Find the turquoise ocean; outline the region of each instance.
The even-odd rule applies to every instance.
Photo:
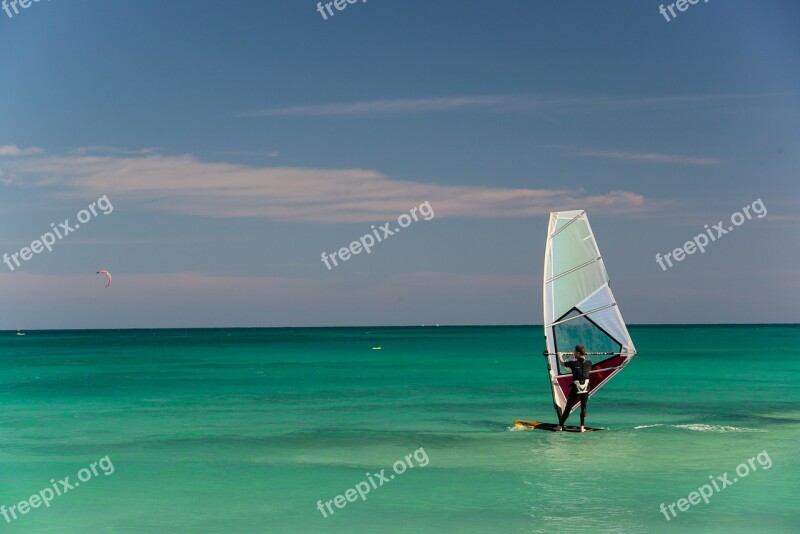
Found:
[[[584,434],[510,430],[513,419],[555,420],[544,361],[541,326],[512,327],[427,327],[78,331],[28,331],[26,336],[0,332],[0,505],[16,507],[17,519],[0,519],[2,532],[206,533],[445,532],[800,532],[800,326],[633,326],[630,331],[640,354],[590,401],[587,424],[606,430]],[[107,468],[52,501],[21,513],[18,503],[69,476],[72,485],[82,470],[105,456]],[[659,506],[677,502],[726,473],[729,483],[698,504],[684,503],[668,521]],[[326,516],[316,507],[369,480],[377,484],[353,503],[342,497]],[[410,455],[412,467],[380,486],[375,473],[394,474],[393,465]]]

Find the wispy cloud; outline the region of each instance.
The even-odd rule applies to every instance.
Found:
[[[372,115],[451,110],[466,108],[476,108],[496,106],[509,102],[512,97],[490,96],[483,97],[462,97],[411,99],[379,100],[349,103],[337,103],[317,105],[296,106],[261,110],[243,114],[247,116],[336,116],[359,115]]]
[[[242,156],[246,157],[263,158],[273,158],[280,157],[281,153],[275,150],[268,151],[246,150],[227,150],[225,151],[216,151],[215,154],[227,155]]]
[[[579,152],[581,156],[620,160],[635,161],[640,161],[665,164],[694,165],[701,166],[718,165],[722,164],[722,161],[714,158],[698,156],[673,155],[657,153],[623,152],[625,151],[602,151],[591,150]]]
[[[699,95],[665,96],[638,98],[618,98],[583,96],[531,95],[503,95],[465,96],[407,99],[389,99],[342,103],[317,104],[270,108],[242,113],[246,117],[311,117],[374,116],[409,113],[448,111],[467,109],[515,112],[558,111],[567,112],[596,112],[611,111],[629,108],[704,105],[727,103],[737,100],[775,96],[760,94],[745,94],[741,95]]]
[[[774,214],[770,213],[764,220],[770,222],[800,222],[800,215],[792,215]]]
[[[84,147],[81,147],[75,150],[75,153],[80,154],[106,154],[129,155],[144,155],[156,153],[157,149],[152,147],[137,149],[128,149],[109,146],[88,146]]]
[[[0,148],[0,157],[7,156],[5,157],[22,156],[28,156],[40,154],[43,152],[43,148],[35,147],[22,148],[16,145],[2,145]]]
[[[617,213],[642,211],[646,200],[641,195],[625,191],[612,191],[601,194],[588,194],[582,190],[483,187],[422,183],[393,179],[374,170],[358,169],[326,169],[295,167],[257,167],[223,163],[204,163],[191,155],[173,156],[149,155],[139,157],[81,156],[72,155],[15,160],[14,170],[19,186],[45,188],[53,194],[70,197],[97,197],[104,195],[142,209],[214,217],[257,217],[288,221],[327,223],[368,222],[380,221],[406,211],[412,206],[427,200],[435,207],[437,217],[523,217],[546,214],[553,210],[573,208],[596,209]]]

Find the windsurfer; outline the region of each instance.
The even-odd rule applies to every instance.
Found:
[[[592,365],[592,361],[585,358],[586,351],[583,345],[578,344],[573,353],[574,359],[566,362],[562,352],[557,353],[559,359],[564,366],[571,369],[573,380],[566,406],[559,419],[559,423],[555,430],[562,431],[564,424],[577,400],[580,400],[581,406],[580,421],[581,425],[580,428],[581,432],[585,432],[584,426],[589,393],[589,378]]]

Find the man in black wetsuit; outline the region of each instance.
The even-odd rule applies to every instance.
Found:
[[[564,424],[577,400],[580,399],[581,405],[580,421],[581,425],[580,428],[581,432],[585,432],[584,424],[588,399],[589,375],[593,363],[585,357],[586,351],[583,345],[576,345],[575,350],[573,354],[575,359],[566,362],[563,357],[563,353],[557,353],[559,359],[563,365],[572,370],[573,380],[565,409],[560,417],[558,426],[555,429],[562,432]]]

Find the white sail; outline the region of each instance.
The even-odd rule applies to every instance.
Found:
[[[546,244],[543,289],[544,324],[548,369],[556,412],[560,415],[565,408],[571,382],[571,373],[561,365],[555,353],[559,351],[571,353],[577,343],[584,345],[593,363],[590,379],[589,394],[593,394],[626,365],[636,353],[635,348],[609,285],[609,279],[586,213],[579,211],[551,212]]]

